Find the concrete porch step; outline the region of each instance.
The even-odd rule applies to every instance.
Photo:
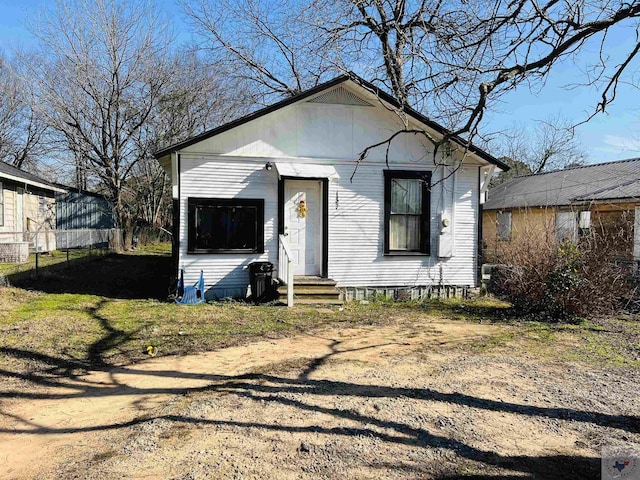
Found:
[[[294,279],[294,303],[306,305],[320,304],[327,305],[338,305],[343,303],[340,297],[340,292],[336,287],[337,282],[331,279],[309,276],[296,276]],[[280,285],[277,290],[282,300],[287,298],[288,285]]]
[[[299,285],[294,282],[294,294],[299,296],[303,295],[324,296],[330,295],[329,296],[338,294],[339,296],[339,292],[334,286],[312,285]],[[285,285],[281,285],[283,286],[279,286],[278,291],[281,295],[286,295],[289,288]]]

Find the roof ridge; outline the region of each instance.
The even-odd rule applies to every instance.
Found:
[[[607,161],[591,164],[571,166],[571,167],[560,168],[553,170],[535,173],[520,175],[509,180],[510,181],[518,178],[522,178],[538,176],[566,171],[576,170],[615,164],[632,162],[636,161],[640,161],[640,157],[636,157],[627,159]]]

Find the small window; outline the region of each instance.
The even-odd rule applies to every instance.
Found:
[[[385,171],[385,239],[384,250],[386,254],[399,254],[412,252],[430,254],[430,233],[429,229],[430,215],[430,172],[402,171]]]
[[[0,226],[4,226],[4,193],[3,186],[2,182],[0,182]]]
[[[591,215],[590,217],[591,211],[580,211],[579,214],[579,232],[580,236],[586,236],[590,234]]]
[[[38,214],[40,218],[45,217],[47,212],[46,213],[47,208],[46,197],[42,196],[38,196]]]
[[[188,198],[188,251],[192,253],[264,253],[264,199],[224,199]]]
[[[555,231],[557,240],[562,241],[566,240],[575,241],[577,237],[578,220],[578,216],[576,212],[568,211],[560,211],[556,213]]]
[[[512,215],[511,211],[501,211],[497,213],[497,239],[500,241],[510,241],[512,232]]]

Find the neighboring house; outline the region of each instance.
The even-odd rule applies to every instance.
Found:
[[[602,233],[616,238],[610,253],[612,257],[625,260],[640,259],[640,158],[577,167],[515,178],[488,190],[488,198],[483,207],[483,237],[485,248],[485,260],[491,262],[504,248],[517,243],[523,236],[540,235],[552,235],[554,240],[570,239],[575,240],[595,229]]]
[[[102,195],[71,187],[61,186],[65,191],[56,194],[56,225],[59,230],[105,229],[115,228],[115,223],[112,209],[107,199]]]
[[[63,189],[34,175],[0,161],[0,261],[24,261],[24,255],[29,250],[50,251],[56,248],[55,236],[52,231],[55,227],[55,193],[64,191]]]
[[[61,185],[65,192],[56,194],[56,209],[57,241],[58,248],[104,247],[108,246],[113,239],[113,234],[109,231],[115,228],[115,221],[111,206],[107,199],[102,195],[75,188]]]
[[[348,292],[361,288],[371,291],[392,288],[448,286],[474,287],[477,283],[479,200],[492,170],[509,168],[474,145],[465,150],[459,138],[439,150],[436,167],[432,157],[433,146],[417,133],[400,134],[392,143],[386,163],[386,146],[374,148],[354,172],[358,156],[365,148],[382,141],[404,127],[393,107],[398,104],[388,95],[356,77],[346,75],[156,153],[156,157],[171,177],[173,186],[176,269],[185,268],[185,284],[194,284],[203,269],[208,298],[245,297],[249,280],[248,264],[254,261],[270,261],[278,267],[277,276],[286,280],[283,258],[287,247],[294,262],[294,274],[331,279]],[[424,129],[435,138],[442,138],[447,130],[415,111],[407,109],[408,129]]]

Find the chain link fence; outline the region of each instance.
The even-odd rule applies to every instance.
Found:
[[[77,248],[87,248],[113,250],[121,250],[121,231],[118,229],[86,229],[82,230],[55,230],[56,250],[65,250]]]
[[[7,284],[12,276],[27,274],[37,276],[41,273],[43,268],[54,267],[68,267],[73,263],[94,258],[121,249],[121,231],[117,229],[82,229],[78,230],[55,230],[12,232],[0,232],[0,283]]]

